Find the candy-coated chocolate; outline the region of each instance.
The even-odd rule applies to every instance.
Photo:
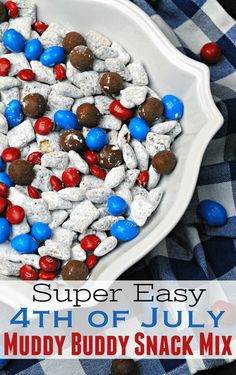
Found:
[[[158,173],[161,175],[167,175],[171,173],[175,168],[177,164],[177,159],[174,153],[170,151],[166,150],[164,151],[162,151],[156,154],[152,160],[152,165],[153,167],[156,171]]]
[[[111,235],[118,239],[116,240],[123,241],[129,241],[133,239],[138,236],[139,232],[138,226],[132,221],[128,220],[120,220],[116,222],[116,223],[112,225],[111,230]]]
[[[27,160],[27,161],[33,165],[41,165],[41,159],[43,155],[43,153],[38,151],[35,151],[28,155]]]
[[[136,117],[130,120],[129,127],[130,133],[133,138],[138,140],[141,141],[145,141],[148,133],[150,130],[148,124],[142,119]]]
[[[80,261],[76,260],[70,260],[63,266],[61,274],[64,281],[65,280],[71,281],[76,280],[86,280],[87,276],[88,276],[89,272],[88,268],[86,264]]]
[[[87,70],[91,69],[94,61],[94,57],[93,53],[88,47],[81,45],[79,46],[77,46],[71,51],[70,56],[70,61],[74,68],[78,69],[81,72],[87,71]]]
[[[3,76],[7,76],[10,70],[11,66],[11,65],[10,61],[6,58],[0,58],[0,77]]]
[[[219,203],[215,201],[211,200],[204,200],[199,203],[197,210],[197,213],[206,224],[213,227],[216,226],[222,226],[226,224],[228,215],[226,209]]]
[[[142,187],[146,187],[149,179],[149,172],[146,170],[142,171],[141,171],[138,177],[137,181],[137,185]]]
[[[99,157],[97,153],[93,151],[89,150],[88,150],[84,153],[83,157],[85,161],[86,161],[89,166],[98,164],[99,160]]]
[[[6,8],[4,3],[2,2],[0,2],[0,23],[2,23],[6,21],[8,21],[8,13],[7,8]]]
[[[10,236],[12,232],[12,227],[10,223],[4,218],[1,218],[0,216],[0,244],[2,244],[6,242]]]
[[[25,46],[25,39],[23,35],[19,32],[14,29],[9,29],[3,33],[3,43],[6,48],[13,52],[18,53],[22,52],[24,50]]]
[[[87,135],[86,139],[86,143],[89,149],[93,150],[94,151],[98,151],[102,149],[105,145],[109,143],[108,137],[106,133],[103,129],[99,128],[92,128]]]
[[[21,155],[21,151],[18,148],[14,147],[8,147],[10,148],[6,148],[2,153],[2,156],[1,156],[4,161],[9,163],[14,161],[15,160],[20,159]]]
[[[9,193],[9,190],[7,186],[2,182],[0,182],[0,197],[7,198]]]
[[[113,72],[104,73],[100,80],[100,85],[103,92],[108,95],[118,95],[122,89],[124,84],[123,79],[118,73]]]
[[[60,179],[56,176],[51,176],[50,179],[50,184],[53,190],[57,192],[63,189],[64,189],[65,186],[64,185]]]
[[[56,64],[53,69],[56,80],[61,81],[63,81],[66,77],[66,71],[63,65],[61,64]]]
[[[23,186],[26,186],[31,184],[35,176],[35,171],[34,173],[33,165],[28,162],[29,161],[21,160],[16,160],[11,163],[8,171],[9,173],[10,178],[15,184]]]
[[[86,262],[86,264],[89,270],[91,270],[96,266],[97,262],[98,261],[97,256],[93,255],[95,254],[91,254],[87,257]]]
[[[82,153],[86,148],[86,145],[84,137],[80,131],[78,130],[70,130],[63,132],[60,137],[60,146],[62,149],[63,150],[67,152],[72,151],[74,151],[78,153]]]
[[[54,280],[56,278],[57,274],[57,272],[46,272],[42,270],[40,270],[39,273],[39,279],[44,280]]]
[[[54,115],[54,121],[56,125],[63,129],[68,130],[73,129],[78,130],[82,129],[81,128],[78,122],[77,117],[74,113],[68,110],[58,110]]]
[[[32,39],[27,42],[25,46],[25,55],[27,59],[31,61],[32,60],[38,60],[41,55],[43,51],[43,47],[42,44],[39,39]]]
[[[97,126],[98,125],[101,118],[101,115],[99,111],[95,105],[88,103],[84,103],[77,108],[77,117],[80,124],[82,126],[89,128],[93,128]]]
[[[11,243],[12,248],[16,250],[18,253],[23,254],[32,254],[36,252],[38,248],[38,245],[36,241],[31,235],[27,234],[21,234],[15,237],[14,237]]]
[[[37,119],[43,116],[47,108],[47,103],[44,97],[40,94],[36,93],[32,93],[25,96],[22,101],[22,109],[25,116],[32,118]]]
[[[13,182],[10,177],[6,172],[0,172],[0,183],[2,183],[6,185],[8,189],[9,188],[13,185]]]
[[[128,208],[128,206],[125,200],[122,198],[118,196],[113,196],[109,198],[107,202],[107,209],[108,213],[114,216],[119,216],[124,215]]]
[[[35,199],[39,199],[41,198],[41,194],[40,193],[36,188],[32,186],[28,186],[27,189],[28,194],[30,198]]]
[[[20,269],[19,274],[20,272],[20,277],[22,280],[29,281],[33,281],[38,280],[38,270],[37,270],[30,265],[23,265]]]
[[[123,155],[122,151],[118,147],[111,145],[107,145],[100,151],[99,158],[99,164],[103,167],[107,169],[111,169],[120,166],[123,162]]]
[[[49,25],[43,22],[39,21],[35,21],[32,26],[32,29],[38,33],[40,35],[42,35],[47,29]]]
[[[53,123],[51,119],[47,117],[41,117],[36,121],[34,125],[34,129],[37,134],[43,135],[47,135],[52,131],[53,127]]]
[[[98,165],[97,165],[94,164],[90,166],[90,170],[91,174],[98,178],[103,180],[105,179],[107,174],[105,170],[103,169]]]
[[[82,45],[86,46],[86,41],[82,35],[77,32],[70,32],[68,33],[67,33],[63,40],[63,47],[65,50],[68,55],[76,46]]]
[[[92,251],[96,249],[101,242],[101,241],[98,236],[92,234],[84,237],[80,242],[80,246],[81,246],[83,250],[88,251]]]
[[[9,17],[12,18],[17,18],[19,16],[19,12],[18,7],[16,3],[12,1],[7,1],[5,4],[6,9],[7,7]]]
[[[31,228],[31,233],[34,238],[38,241],[40,242],[45,241],[51,238],[52,234],[52,232],[48,224],[41,222],[37,222],[33,224]]]
[[[162,101],[154,97],[149,97],[139,108],[139,116],[148,123],[152,123],[156,120],[163,115],[164,107]]]
[[[48,48],[47,48],[42,54],[40,57],[40,61],[44,66],[51,67],[56,66],[54,65],[58,64],[62,63],[65,57],[65,52],[63,48],[59,46],[53,46]]]
[[[0,214],[2,214],[4,212],[7,205],[7,203],[6,199],[0,196]]]
[[[109,109],[111,114],[122,121],[126,121],[131,119],[134,115],[134,111],[130,109],[127,109],[121,105],[120,101],[116,100],[110,104]]]
[[[73,168],[69,168],[65,170],[62,175],[62,180],[63,184],[67,187],[74,187],[78,186],[81,180],[81,176],[80,172],[77,169]]]
[[[18,125],[23,121],[24,117],[21,104],[19,100],[14,99],[7,104],[4,114],[10,127],[14,127]]]
[[[46,272],[53,272],[57,271],[60,266],[60,261],[58,259],[48,256],[42,256],[39,261],[39,265],[42,270]]]
[[[23,221],[25,217],[25,213],[24,209],[20,206],[12,206],[7,210],[6,219],[7,219],[9,223],[14,224],[14,225],[19,224]]]
[[[182,102],[180,99],[173,95],[167,95],[163,97],[162,102],[164,106],[164,117],[169,120],[178,120],[182,118],[184,110],[184,107]]]
[[[220,47],[217,43],[211,42],[206,44],[201,48],[200,55],[203,62],[209,65],[211,65],[215,64],[219,62],[222,56],[222,52]]]
[[[28,82],[32,81],[36,78],[36,74],[30,69],[25,69],[21,70],[18,74],[18,78],[22,80],[23,81],[28,81]]]

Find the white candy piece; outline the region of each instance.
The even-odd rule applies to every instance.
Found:
[[[44,167],[59,169],[66,169],[69,163],[68,153],[61,151],[57,151],[59,152],[54,152],[48,153],[43,155],[41,159],[41,165]]]
[[[56,94],[61,95],[65,97],[73,98],[78,99],[83,97],[83,93],[81,89],[78,88],[73,85],[68,81],[63,81],[65,82],[60,82],[53,86],[53,90]]]
[[[50,182],[50,177],[52,176],[52,172],[46,168],[40,165],[35,165],[34,168],[35,173],[35,177],[33,181],[32,182],[32,186],[45,192],[45,191],[49,191],[53,189],[52,188]]]
[[[99,123],[99,127],[104,129],[113,130],[119,131],[122,125],[122,121],[118,119],[112,115],[104,115],[101,119]]]
[[[48,101],[48,105],[50,108],[50,109],[54,111],[54,112],[61,109],[62,108],[65,110],[71,110],[72,107],[74,103],[74,99],[57,94],[55,91],[53,91],[49,94]]]
[[[148,76],[146,71],[142,63],[140,62],[134,62],[130,64],[129,64],[127,68],[131,74],[132,80],[133,85],[140,86],[147,86],[149,82]]]
[[[135,139],[134,138],[131,142],[131,146],[132,146],[136,155],[137,160],[138,164],[138,168],[142,171],[147,170],[149,165],[149,155],[146,149],[143,145],[142,143]]]
[[[99,217],[99,212],[97,208],[88,200],[85,200],[80,203],[79,202],[76,206],[72,211],[70,217],[70,226],[72,223],[72,225],[71,229],[77,232],[81,233],[85,232],[90,225]]]
[[[75,187],[73,188],[66,188],[61,190],[57,193],[62,199],[73,202],[76,202],[84,200],[86,195],[86,190],[83,188]]]
[[[133,149],[130,145],[131,144],[127,143],[123,145],[122,150],[123,154],[123,158],[128,169],[132,169],[131,170],[136,168],[138,164],[136,155]]]
[[[147,134],[146,143],[146,149],[152,159],[158,152],[166,150],[170,150],[170,146],[171,140],[170,136],[166,135],[161,135],[154,133],[150,132]]]
[[[71,250],[71,259],[76,260],[83,262],[86,260],[87,256],[86,252],[83,250],[79,244],[77,244],[73,246]]]
[[[106,66],[105,61],[99,59],[95,59],[93,65],[93,70],[99,73],[103,73],[107,71],[107,70]]]
[[[11,65],[8,75],[10,77],[16,76],[19,72],[20,71],[24,69],[30,69],[30,65],[26,58],[24,53],[22,52],[18,53],[11,53],[1,56],[2,58],[6,58],[10,61]]]
[[[38,253],[42,256],[48,255],[57,259],[64,260],[69,260],[71,255],[71,252],[69,248],[65,247],[65,245],[59,241],[48,240],[45,242],[45,246],[43,246],[38,249]]]
[[[7,260],[2,260],[0,263],[0,274],[7,276],[19,276],[19,271],[22,265],[21,263],[13,263]]]
[[[56,132],[52,132],[45,136],[36,134],[36,137],[37,143],[40,149],[43,153],[48,153],[60,151],[60,147],[59,143],[60,137],[60,133]]]
[[[134,186],[131,190],[133,197],[133,199],[137,196],[139,195],[143,197],[148,198],[149,194],[147,190],[144,188],[140,186]]]
[[[136,195],[130,207],[130,217],[137,225],[141,227],[145,224],[147,220],[151,215],[154,210],[152,202],[147,199],[141,195]]]
[[[128,205],[129,207],[131,203],[133,199],[133,197],[131,191],[127,187],[123,186],[120,187],[119,186],[117,190],[116,188],[116,195],[124,199]]]
[[[110,114],[109,107],[110,105],[113,101],[113,99],[106,96],[100,95],[95,97],[95,105],[101,114],[102,115],[108,115]]]
[[[1,133],[0,134],[0,155],[3,151],[3,150],[7,148],[8,146],[8,141],[7,136]]]
[[[149,170],[149,177],[147,186],[147,190],[149,190],[153,189],[157,186],[159,182],[161,177],[155,170],[152,165],[150,165]]]
[[[10,243],[6,242],[4,244],[0,244],[0,259],[2,263],[2,260],[6,260],[14,262],[20,262],[20,254],[10,246]]]
[[[4,134],[5,136],[8,132],[8,125],[7,121],[5,117],[1,112],[0,115],[0,133]]]
[[[24,264],[30,265],[37,269],[41,269],[40,268],[39,264],[40,256],[36,254],[24,254],[20,256],[20,261]]]
[[[30,62],[32,71],[36,74],[36,81],[37,81],[48,84],[48,85],[52,85],[56,83],[55,74],[54,76],[53,68],[47,67],[43,65],[40,61],[35,61],[37,60]]]
[[[94,251],[94,255],[98,256],[99,257],[103,256],[109,253],[115,249],[118,243],[117,239],[115,237],[111,236],[110,236],[100,243],[98,246]]]
[[[147,93],[147,87],[145,86],[130,86],[121,91],[121,97],[120,101],[123,106],[128,109],[130,109],[140,105],[145,101]]]
[[[45,49],[46,48],[53,46],[62,46],[62,42],[65,35],[67,34],[68,30],[64,27],[61,25],[55,23],[51,23],[47,29],[42,35],[41,37],[41,41]]]
[[[90,201],[94,203],[99,204],[105,203],[112,194],[113,194],[111,189],[109,188],[95,188],[97,189],[92,189],[86,192],[86,196]]]
[[[89,174],[90,170],[88,165],[84,159],[77,153],[74,151],[69,151],[68,155],[69,157],[70,163],[70,167],[73,167],[80,171],[81,173],[85,174]]]
[[[2,102],[6,105],[13,100],[20,100],[20,91],[18,87],[13,87],[13,88],[1,91],[1,98]]]
[[[107,216],[98,220],[92,224],[91,228],[98,231],[109,231],[114,223],[115,223],[120,220],[125,219],[121,216],[117,217],[113,216]]]
[[[1,90],[6,90],[10,89],[14,87],[18,87],[22,84],[21,83],[17,78],[11,77],[0,77],[0,90],[3,91]]]
[[[104,45],[100,45],[94,52],[94,56],[98,59],[105,60],[110,58],[114,58],[118,57],[118,52],[113,49],[114,48],[106,46]]]
[[[134,170],[130,170],[126,171],[126,175],[124,180],[120,185],[119,187],[122,188],[126,188],[130,190],[135,184],[139,175],[140,171],[137,169],[132,169]]]
[[[152,126],[151,128],[151,132],[162,135],[169,133],[172,130],[177,126],[178,122],[174,120],[175,121],[166,121],[161,123],[157,123]]]
[[[104,182],[103,180],[96,177],[92,175],[86,175],[84,176],[83,176],[80,184],[80,188],[82,188],[86,190],[94,189],[95,188],[104,187]]]
[[[8,22],[4,22],[0,24],[0,41],[1,43],[3,39],[3,35],[4,33],[8,28],[9,23]]]
[[[112,130],[107,133],[109,141],[109,145],[115,146],[118,150],[119,149],[118,144],[118,132],[116,130]]]
[[[72,207],[72,203],[68,201],[64,200],[55,192],[48,191],[42,193],[42,197],[46,202],[50,211],[55,210],[63,209],[64,210],[71,209]]]
[[[7,136],[8,142],[10,147],[14,147],[21,148],[26,146],[35,139],[35,133],[33,127],[33,126],[30,120],[26,120],[19,125],[13,128],[8,132]]]
[[[24,219],[21,223],[16,225],[12,225],[12,231],[11,238],[15,238],[14,237],[19,235],[22,234],[26,234],[30,232],[30,227],[25,217]]]
[[[148,197],[151,202],[153,206],[154,210],[156,210],[156,209],[159,205],[162,199],[164,193],[162,188],[158,187],[158,188],[153,189],[149,192],[149,196]]]
[[[101,94],[101,90],[99,82],[100,78],[99,74],[97,72],[93,71],[89,71],[87,72],[79,73],[77,72],[76,80],[75,82],[76,86],[80,88],[83,94],[83,96],[90,96],[97,95]]]
[[[23,86],[22,94],[22,98],[23,98],[29,94],[33,94],[37,93],[41,95],[47,100],[50,93],[52,89],[51,86],[50,86],[46,84],[34,81],[35,82],[22,82]],[[18,80],[17,80],[20,86],[21,82]]]
[[[53,232],[53,236],[51,239],[51,240],[60,242],[61,243],[66,247],[71,248],[73,242],[76,237],[75,233],[61,227],[57,227]]]
[[[131,137],[129,129],[127,125],[125,123],[121,128],[118,134],[118,144],[119,148],[123,149],[121,148],[132,139],[131,138]]]
[[[107,173],[105,180],[105,186],[111,188],[111,189],[116,187],[120,185],[123,180],[124,180],[126,175],[125,173],[125,169],[124,165],[120,165],[122,166],[116,167],[114,168]]]
[[[53,231],[55,229],[62,225],[67,218],[68,218],[69,214],[66,210],[62,210],[61,209],[57,210],[54,210],[51,214],[52,220],[49,226]]]
[[[27,40],[30,39],[32,30],[31,23],[32,25],[32,21],[31,17],[18,17],[16,18],[10,18],[9,23],[9,29],[14,29],[22,34]]]
[[[176,137],[182,133],[182,127],[180,123],[177,123],[177,124],[168,134],[170,137],[171,144],[175,139]]]
[[[123,47],[120,43],[116,42],[113,42],[111,48],[112,46],[113,50],[117,51],[119,59],[122,61],[124,65],[127,65],[129,62],[131,58],[129,54]]]
[[[111,42],[107,37],[96,31],[90,30],[86,35],[86,40],[88,47],[94,51],[98,48],[102,46],[106,46],[109,47],[111,46]]]
[[[43,199],[36,199],[27,198],[24,202],[23,206],[26,213],[26,216],[28,221],[30,225],[34,224],[36,222],[42,222],[50,224],[51,220],[51,216],[50,212],[46,203]]]

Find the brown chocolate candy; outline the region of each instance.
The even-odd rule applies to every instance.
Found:
[[[114,72],[109,72],[111,73],[106,73],[101,77],[100,81],[100,85],[103,92],[108,95],[115,95],[119,94],[123,87],[123,79],[119,74]]]
[[[31,165],[28,161],[22,160],[16,160],[11,163],[8,171],[10,178],[14,183],[18,185],[25,186],[31,185],[32,182],[35,176],[35,172],[34,171],[32,163]]]
[[[80,153],[84,152],[86,148],[86,145],[84,137],[80,131],[76,130],[69,130],[64,132],[63,132],[60,137],[60,146],[62,149],[63,150],[67,152],[72,151],[76,151],[74,152]]]
[[[8,18],[8,13],[6,8],[4,4],[1,1],[0,3],[0,23],[2,23],[8,20],[9,16]]]
[[[87,276],[88,276],[89,272],[88,268],[86,264],[80,261],[76,260],[69,260],[63,267],[61,272],[63,280],[67,280],[71,281],[76,280],[86,280]]]
[[[162,151],[156,154],[152,160],[152,165],[153,167],[156,171],[158,173],[161,175],[167,175],[171,173],[175,168],[177,164],[177,159],[174,153],[170,151],[166,150],[167,151]]]
[[[132,359],[116,359],[112,361],[111,371],[112,375],[137,375],[137,369],[135,363]]]
[[[79,121],[80,125],[89,128],[93,128],[97,126],[100,120],[101,116],[101,115],[99,111],[95,105],[88,103],[84,103],[77,108],[77,117]]]
[[[77,32],[70,32],[68,33],[67,33],[63,40],[63,47],[68,54],[77,46],[82,45],[86,46],[86,42],[83,36]]]
[[[161,115],[162,116],[164,109],[163,103],[158,99],[153,97],[149,98],[139,107],[139,116],[144,120],[149,123],[151,123],[158,119]]]
[[[86,71],[92,68],[94,60],[94,56],[93,53],[88,47],[84,46],[77,46],[71,51],[70,56],[70,61],[73,66],[77,69],[82,72]]]
[[[29,94],[23,98],[22,105],[23,112],[25,116],[36,119],[42,117],[44,114],[47,108],[47,104],[45,99],[41,94],[35,93],[33,94]]]
[[[107,145],[100,151],[99,158],[99,163],[103,168],[110,169],[120,166],[123,162],[123,156],[122,152],[118,147],[111,145]]]

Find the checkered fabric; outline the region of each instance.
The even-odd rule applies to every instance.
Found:
[[[218,64],[211,67],[212,92],[216,102],[225,119],[225,123],[210,144],[204,158],[195,193],[191,203],[185,215],[173,232],[144,259],[123,275],[121,279],[179,279],[183,280],[194,279],[236,279],[236,217],[235,213],[236,199],[236,99],[236,51],[235,47],[236,37],[236,26],[234,21],[215,0],[132,0],[135,4],[141,7],[159,26],[175,46],[192,58],[199,60],[199,51],[204,43],[211,41],[217,42],[221,46],[224,56]],[[74,375],[110,375],[110,361],[106,360],[45,360],[40,362],[36,360],[17,360],[10,362],[5,370],[0,371],[0,375],[51,375],[55,373],[59,375],[69,374]],[[181,375],[186,375],[225,363],[225,361],[198,360],[188,361],[184,359],[166,360],[157,360],[142,360],[137,363],[140,375],[160,375],[164,374]],[[200,223],[196,215],[197,203],[204,199],[213,199],[224,205],[228,212],[229,218],[228,223],[223,227],[212,229]]]

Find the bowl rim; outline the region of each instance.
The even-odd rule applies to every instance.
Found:
[[[196,185],[203,157],[208,144],[223,124],[224,118],[216,106],[211,93],[210,82],[210,69],[204,64],[188,57],[175,47],[150,17],[140,8],[128,0],[109,0],[109,5],[119,9],[123,8],[124,11],[132,17],[138,18],[139,24],[145,26],[146,30],[150,33],[150,37],[160,41],[161,40],[165,48],[175,59],[175,64],[180,66],[196,77],[198,86],[199,94],[204,100],[205,104],[208,109],[207,115],[208,119],[202,130],[200,130],[194,141],[191,149],[192,151],[188,161],[186,163],[185,168],[192,171],[191,176],[188,180],[188,189],[186,189],[184,196],[181,196],[181,207],[178,205],[178,210],[172,211],[172,216],[167,225],[163,226],[161,222],[159,225],[160,234],[157,240],[155,231],[153,231],[145,237],[146,243],[144,248],[141,242],[132,247],[136,249],[131,255],[132,245],[127,253],[121,254],[112,262],[112,279],[115,280],[124,272],[140,260],[158,245],[172,230],[177,224],[185,212],[192,198]],[[94,277],[92,272],[89,281],[104,280],[111,280],[111,267],[105,266],[101,272]],[[89,0],[98,5],[102,3],[108,5],[106,0]]]

